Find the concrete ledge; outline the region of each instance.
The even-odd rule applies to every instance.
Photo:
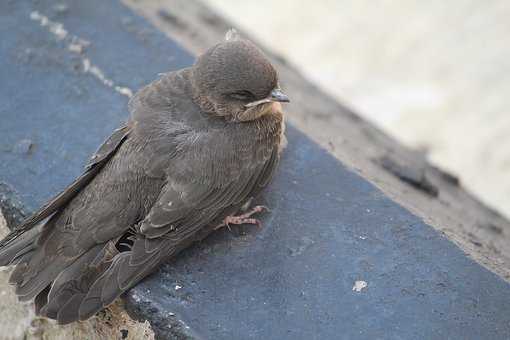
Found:
[[[242,227],[231,232],[221,231],[187,250],[125,295],[126,308],[134,318],[149,321],[158,338],[231,338],[326,339],[419,338],[506,339],[510,333],[510,287],[508,283],[466,256],[464,252],[437,231],[434,219],[451,219],[441,227],[447,228],[456,221],[447,214],[458,206],[478,212],[480,223],[498,221],[492,225],[506,233],[508,223],[465,194],[454,179],[412,157],[396,144],[384,160],[372,150],[393,142],[338,105],[338,116],[357,128],[341,153],[348,155],[359,133],[367,135],[360,142],[368,146],[369,171],[376,169],[409,190],[416,190],[431,207],[439,201],[442,208],[424,221],[338,161],[335,157],[292,126],[288,130],[289,144],[276,179],[261,200],[273,210],[265,216],[263,229]],[[192,64],[193,56],[119,3],[91,0],[57,5],[49,1],[19,1],[1,3],[0,12],[10,14],[0,17],[1,32],[8,32],[0,42],[0,57],[4,62],[0,79],[9,79],[0,95],[0,172],[2,209],[11,225],[62,188],[80,173],[82,165],[97,146],[127,115],[126,104],[130,93],[156,77],[158,73]],[[437,187],[437,196],[422,191],[424,187]],[[287,79],[298,95],[302,86]],[[449,197],[458,193],[457,201],[452,207]],[[309,122],[322,121],[317,115]],[[298,104],[305,97],[297,95]],[[297,110],[312,109],[305,105]],[[407,178],[405,184],[396,178]],[[287,78],[290,71],[283,67]]]
[[[213,339],[308,339],[312,338],[331,339],[447,339],[503,339],[510,333],[509,312],[510,285],[466,256],[461,250],[417,217],[391,200],[376,188],[344,167],[335,159],[292,127],[288,133],[289,143],[278,176],[262,200],[273,210],[265,217],[263,229],[243,228],[237,233],[219,232],[184,253],[166,266],[157,274],[131,290],[127,298],[128,311],[134,305],[142,318],[151,310],[151,319],[163,325],[170,311],[196,334]],[[139,310],[140,301],[147,305]]]
[[[295,126],[346,166],[374,184],[388,196],[408,209],[449,238],[471,257],[509,281],[510,275],[510,225],[509,221],[471,196],[452,176],[428,164],[422,154],[407,149],[387,135],[362,119],[347,107],[307,80],[286,60],[266,49],[278,69],[285,91],[292,94],[292,101],[288,107],[288,120]],[[177,41],[194,53],[198,53],[220,40],[231,24],[199,0],[121,0],[126,4],[145,17],[173,40]],[[419,178],[418,185],[410,184],[401,177]],[[387,156],[394,165],[389,168],[384,166]],[[429,195],[430,188],[437,190],[437,195]]]

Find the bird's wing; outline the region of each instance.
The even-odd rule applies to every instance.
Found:
[[[258,145],[248,138],[233,134],[226,134],[221,130],[198,133],[183,134],[175,139],[187,141],[176,146],[180,151],[167,165],[163,162],[151,162],[151,167],[146,170],[152,173],[166,172],[166,183],[157,201],[140,225],[140,233],[149,238],[155,238],[160,236],[182,238],[189,233],[193,233],[193,228],[199,228],[213,219],[227,207],[234,206],[242,202],[266,185],[277,163],[279,156],[276,145]],[[156,169],[153,164],[161,164]]]
[[[204,186],[199,182],[184,183],[173,180],[168,181],[157,202],[140,226],[140,232],[148,238],[164,237],[173,239],[177,242],[188,237],[195,232],[194,228],[199,228],[212,220],[227,207],[236,206],[243,203],[247,198],[255,196],[262,187],[266,185],[271,173],[275,167],[278,157],[276,150],[267,161],[253,166],[241,172],[237,177],[233,178],[227,183],[221,186]]]
[[[168,175],[167,182],[149,213],[139,225],[139,231],[130,250],[117,255],[110,266],[92,286],[80,306],[80,319],[86,319],[108,304],[151,272],[163,261],[182,249],[183,245],[189,244],[200,229],[209,224],[229,207],[239,204],[259,191],[268,181],[277,164],[279,156],[276,147],[260,153],[255,157],[249,157],[241,150],[237,153],[235,159],[227,159],[230,152],[221,151],[221,145],[204,159],[183,159],[171,168],[172,174]],[[191,153],[181,153],[186,156]]]
[[[99,148],[92,157],[86,166],[84,172],[65,189],[48,202],[16,228],[0,242],[0,264],[6,264],[12,260],[13,251],[17,252],[22,248],[33,241],[33,238],[37,236],[37,232],[23,237],[23,234],[38,224],[58,211],[62,210],[80,190],[88,184],[115,153],[131,131],[130,125],[125,125],[115,131]]]
[[[13,245],[0,260],[8,263],[15,259],[16,268],[11,276],[11,282],[16,285],[16,293],[21,300],[29,300],[35,296],[39,306],[48,316],[57,317],[59,312],[70,309],[72,305],[79,304],[95,279],[106,270],[112,259],[102,249],[115,249],[117,241],[144,216],[157,197],[162,185],[163,179],[152,175],[144,169],[154,165],[151,161],[160,162],[161,158],[172,157],[166,152],[172,149],[171,143],[159,143],[169,148],[161,150],[157,147],[147,148],[147,152],[143,151],[145,144],[157,145],[150,141],[160,135],[154,128],[161,128],[165,131],[161,118],[167,116],[161,112],[171,107],[175,94],[153,96],[154,88],[157,93],[166,90],[157,83],[150,85],[133,97],[133,101],[142,112],[141,117],[133,113],[127,126],[118,130],[99,149],[86,167],[84,175],[73,184],[68,194],[64,193],[59,195],[66,199],[55,198],[57,203],[51,203],[23,226],[29,229],[43,219],[49,217],[35,237],[25,240],[27,233],[13,239]],[[72,291],[71,287],[79,288],[72,297],[73,303],[66,300],[66,294]],[[90,258],[94,258],[95,265],[84,265]],[[45,288],[51,284],[51,290],[45,295]],[[113,154],[123,153],[113,160]],[[61,322],[72,320],[70,316]],[[171,137],[164,140],[171,142]],[[160,104],[163,98],[165,105]],[[46,295],[52,300],[48,301]],[[156,157],[160,153],[160,158]]]

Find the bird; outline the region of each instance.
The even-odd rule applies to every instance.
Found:
[[[67,187],[18,226],[0,242],[0,266],[15,266],[9,279],[20,301],[34,300],[36,313],[64,324],[90,318],[182,250],[215,230],[232,224],[259,223],[252,215],[263,210],[263,206],[246,207],[267,186],[276,170],[285,141],[283,103],[289,102],[289,98],[281,89],[277,72],[265,54],[251,41],[230,29],[224,39],[201,54],[192,66],[159,75],[158,79],[139,90],[128,102],[129,118],[97,150],[86,165],[82,174]]]

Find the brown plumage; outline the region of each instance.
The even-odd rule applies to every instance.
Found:
[[[61,193],[0,242],[0,265],[16,265],[10,280],[16,287],[16,293],[21,300],[35,299],[37,313],[65,323],[89,318],[155,269],[158,265],[210,231],[226,217],[236,211],[268,183],[278,162],[283,133],[283,121],[280,102],[289,100],[278,88],[277,73],[258,48],[229,31],[227,40],[213,47],[200,56],[194,66],[164,75],[138,92],[129,103],[130,119],[105,142],[91,159],[83,174]]]

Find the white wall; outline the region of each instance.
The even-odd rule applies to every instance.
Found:
[[[365,116],[408,145],[429,151],[430,159],[442,167],[460,175],[464,185],[489,204],[510,215],[510,2],[503,0],[484,1],[476,0],[425,1],[417,0],[378,1],[374,0],[339,1],[327,0],[318,1],[262,0],[255,1],[207,0],[210,4],[273,50],[278,51],[329,92],[356,109]]]

